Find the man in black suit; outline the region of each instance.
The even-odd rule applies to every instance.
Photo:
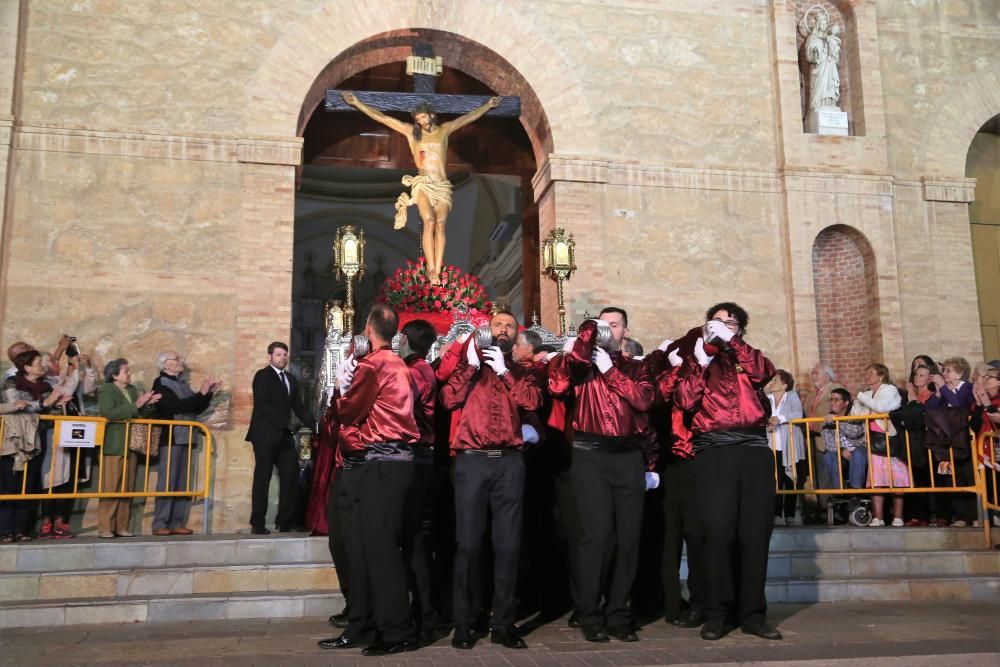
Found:
[[[276,523],[277,530],[284,532],[291,530],[295,507],[298,470],[298,455],[290,422],[292,411],[305,426],[312,423],[298,397],[298,383],[295,377],[285,371],[288,363],[288,346],[281,342],[272,342],[267,348],[269,365],[257,371],[252,382],[253,407],[250,425],[245,439],[252,443],[255,459],[252,489],[252,506],[250,522],[253,534],[270,534],[265,525],[269,488],[273,469],[277,466],[279,478],[279,502]]]

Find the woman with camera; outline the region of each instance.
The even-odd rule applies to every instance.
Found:
[[[131,491],[134,483],[138,454],[128,455],[126,445],[128,425],[122,422],[141,417],[154,418],[153,405],[160,399],[160,395],[151,391],[140,394],[137,388],[131,384],[131,376],[128,359],[118,358],[106,364],[104,371],[105,383],[99,388],[98,399],[99,414],[112,422],[107,424],[102,452],[101,491],[110,493]],[[100,498],[98,506],[98,538],[133,537],[129,525],[131,498]]]

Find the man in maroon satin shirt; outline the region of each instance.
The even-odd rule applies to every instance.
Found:
[[[437,337],[435,329],[426,320],[411,320],[402,328],[399,346],[399,354],[409,368],[414,400],[415,419],[420,436],[413,449],[415,467],[414,480],[407,503],[406,535],[404,549],[407,553],[413,590],[413,605],[414,617],[422,644],[429,644],[445,635],[436,633],[438,620],[432,601],[432,593],[430,545],[421,528],[422,518],[429,512],[428,503],[432,497],[433,463],[435,439],[435,412],[438,390],[435,372],[425,358]]]
[[[337,400],[337,417],[344,428],[357,426],[357,441],[341,441],[344,464],[344,482],[354,505],[351,532],[347,540],[352,592],[351,616],[342,636],[319,642],[323,648],[349,648],[360,645],[367,633],[374,629],[376,641],[363,650],[364,655],[379,656],[413,650],[417,647],[416,634],[409,604],[408,565],[404,553],[406,505],[414,478],[414,447],[420,436],[414,416],[414,399],[409,370],[404,361],[391,350],[391,341],[398,329],[398,315],[387,304],[376,304],[369,315],[364,332],[370,342],[371,352],[355,363],[351,359],[338,370],[341,396]]]
[[[774,458],[764,429],[770,413],[760,399],[760,392],[776,372],[773,363],[761,352],[743,340],[749,320],[748,312],[733,302],[722,302],[707,309],[705,325],[687,336],[695,338],[692,346],[679,345],[682,358],[674,391],[675,403],[690,421],[690,429],[693,436],[695,492],[701,509],[704,540],[705,621],[700,634],[704,640],[719,640],[739,625],[744,633],[774,640],[782,639],[781,632],[767,623],[765,585],[775,497]]]
[[[454,475],[457,547],[454,561],[453,616],[456,628],[451,644],[457,648],[471,649],[477,641],[472,629],[481,607],[476,573],[489,512],[492,520],[492,541],[494,553],[494,595],[492,603],[491,641],[509,648],[525,648],[526,644],[516,633],[514,625],[516,618],[515,590],[522,529],[522,511],[525,471],[522,453],[521,411],[535,411],[541,406],[544,376],[534,365],[524,366],[514,363],[511,358],[512,343],[517,331],[517,320],[508,312],[497,312],[490,321],[494,344],[483,350],[477,349],[474,335],[464,342],[461,357],[440,393],[442,405],[450,411],[461,407],[462,413],[450,446],[455,454]]]
[[[628,331],[627,312],[617,307],[603,309],[598,320],[588,320],[581,325],[577,339],[549,363],[548,388],[553,395],[574,397],[572,427],[574,432],[570,481],[581,523],[577,547],[575,611],[586,641],[609,642],[609,634],[622,641],[637,641],[628,599],[637,569],[645,490],[658,486],[655,450],[650,447],[645,454],[643,432],[648,426],[647,414],[655,395],[650,371],[642,361],[623,357],[620,346]]]

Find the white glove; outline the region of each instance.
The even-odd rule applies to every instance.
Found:
[[[708,333],[714,338],[718,338],[728,343],[736,334],[723,323],[717,320],[708,321],[706,328]]]
[[[478,370],[481,366],[481,362],[479,358],[475,344],[473,343],[468,346],[467,351],[467,359],[469,364]]]
[[[522,440],[528,444],[535,444],[539,442],[539,435],[536,429],[532,426],[524,423],[521,427]]]
[[[572,352],[572,350],[576,341],[577,337],[567,337],[562,349],[563,352],[568,353]]]
[[[498,376],[505,374],[508,370],[506,366],[503,354],[499,347],[493,346],[483,351],[488,367],[489,365]]]
[[[663,340],[657,348],[659,350],[665,352],[669,346],[669,345],[673,343],[672,339],[667,338]]]
[[[654,472],[648,472],[648,470],[645,474],[645,490],[647,491],[652,490],[658,488],[660,481],[660,477],[658,473]]]
[[[603,348],[595,347],[592,354],[592,363],[596,366],[600,373],[605,374],[612,368],[612,361],[610,355]]]
[[[714,357],[706,354],[704,347],[704,338],[699,337],[696,342],[694,348],[694,352],[696,359],[701,366],[707,367]]]
[[[684,362],[676,349],[670,352],[667,356],[669,363],[674,367],[680,366]]]
[[[346,394],[352,382],[357,365],[353,353],[341,362],[336,372],[337,381],[342,395]]]

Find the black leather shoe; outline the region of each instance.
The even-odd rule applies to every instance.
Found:
[[[491,642],[495,644],[500,644],[507,648],[514,649],[526,649],[527,645],[522,638],[517,635],[512,628],[494,628],[490,633]]]
[[[324,649],[342,649],[355,648],[362,645],[360,642],[350,637],[345,634],[341,634],[339,637],[322,640],[318,642],[319,646]]]
[[[581,625],[577,612],[573,611],[570,616],[567,623],[568,627],[573,628],[579,628]]]
[[[703,613],[696,610],[688,609],[681,613],[679,617],[672,621],[672,624],[681,628],[695,628],[704,624],[706,619]]]
[[[764,622],[762,622],[756,625],[748,627],[744,627],[740,630],[745,634],[753,635],[770,640],[780,640],[783,638],[781,633],[774,627]]]
[[[700,637],[705,640],[713,641],[721,639],[730,633],[734,628],[734,626],[727,624],[711,621],[707,621],[701,628]]]
[[[346,609],[340,613],[332,615],[328,619],[330,624],[335,627],[342,628],[346,628],[348,625],[348,613]]]
[[[370,645],[361,651],[364,656],[382,656],[417,650],[417,645],[413,642],[409,641],[389,642],[380,641]]]
[[[469,626],[456,626],[451,643],[453,647],[460,649],[472,649],[475,645],[478,639]]]
[[[608,634],[618,640],[624,642],[635,642],[639,641],[637,634],[630,628],[621,628],[619,629],[609,629]]]
[[[255,535],[268,535],[272,532],[270,530],[264,527],[252,527],[251,533]]]
[[[595,626],[583,626],[582,631],[585,640],[589,642],[600,643],[610,642],[607,630],[602,626],[597,625]]]

